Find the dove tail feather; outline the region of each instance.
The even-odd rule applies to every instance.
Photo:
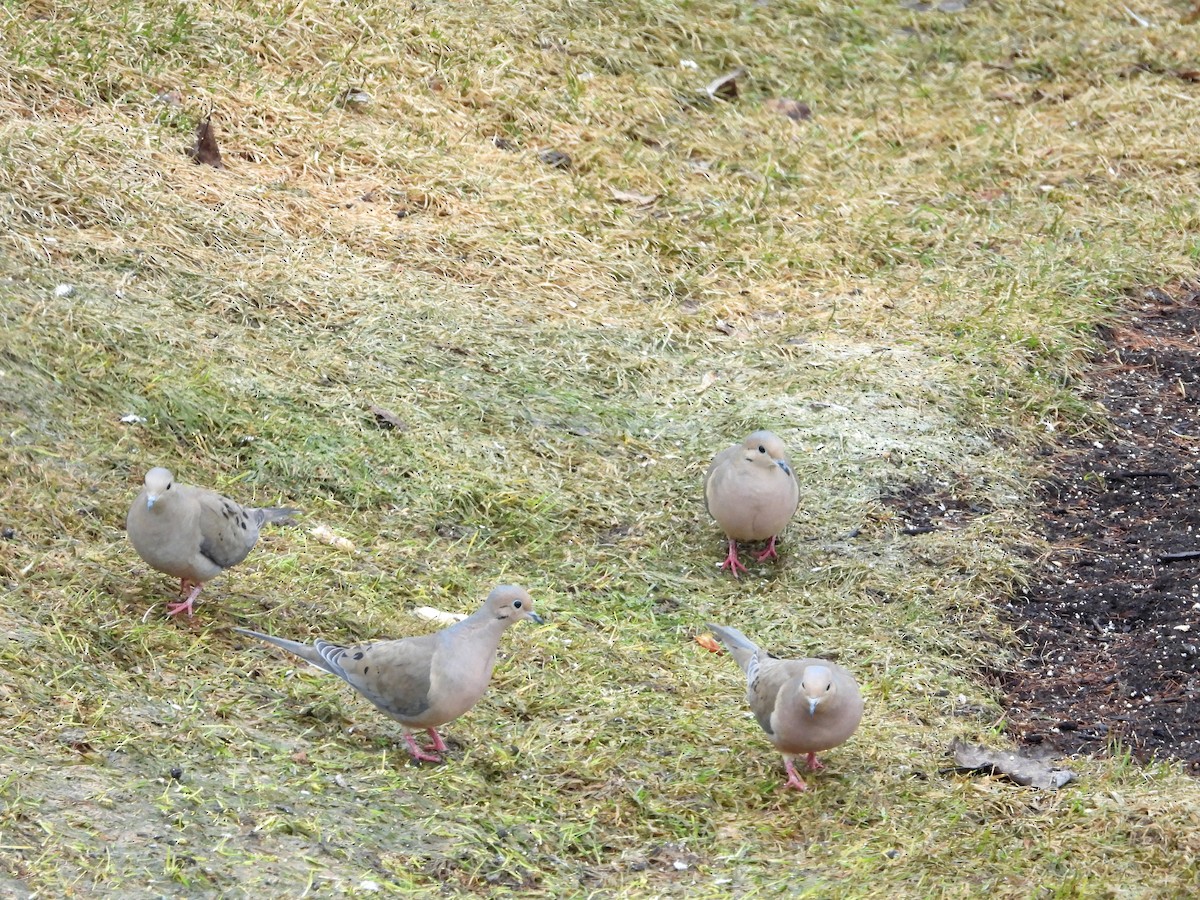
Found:
[[[747,671],[759,648],[739,630],[731,626],[725,626],[709,623],[707,626],[714,634],[728,649],[743,671]]]
[[[244,635],[260,639],[276,646],[301,658],[324,671],[344,677],[342,673],[332,668],[315,647],[300,642],[268,635],[244,628],[234,627],[234,631]]]

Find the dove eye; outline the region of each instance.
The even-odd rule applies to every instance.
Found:
[[[758,447],[758,451],[761,453],[766,453],[766,449],[765,446],[760,444]]]
[[[518,600],[513,602],[513,607],[519,609],[521,608],[523,603],[521,600]]]

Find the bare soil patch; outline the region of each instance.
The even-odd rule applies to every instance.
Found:
[[[1168,292],[1155,289],[1139,292],[1135,315],[1104,335],[1107,347],[1085,388],[1109,410],[1111,431],[1067,439],[1047,451],[1049,475],[1041,487],[1046,534],[1053,547],[1027,591],[1011,599],[1009,611],[1030,652],[1015,671],[1003,675],[1011,729],[1022,741],[1072,753],[1105,751],[1117,739],[1139,759],[1170,758],[1185,760],[1193,773],[1200,771],[1200,554],[1200,514],[1198,401],[1200,397],[1200,290],[1190,285]]]

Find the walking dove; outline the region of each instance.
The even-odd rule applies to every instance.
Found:
[[[508,627],[526,617],[541,624],[544,620],[533,611],[533,600],[522,587],[503,585],[494,588],[476,613],[440,631],[415,637],[377,642],[346,648],[319,639],[310,645],[235,627],[236,632],[264,640],[292,653],[323,670],[343,679],[385,714],[402,724],[410,753],[415,759],[436,762],[441,759],[419,747],[410,730],[424,728],[433,742],[432,750],[442,754],[448,749],[436,729],[470,710],[485,693],[494,665],[500,638]]]
[[[769,541],[767,548],[757,555],[759,562],[776,556],[776,538],[796,511],[799,497],[798,485],[782,441],[770,431],[760,430],[749,435],[743,443],[732,445],[715,456],[707,470],[704,485],[706,505],[709,512],[728,537],[728,554],[721,567],[730,569],[735,578],[747,568],[738,560],[737,541]]]
[[[824,769],[815,754],[839,746],[853,734],[862,718],[864,706],[857,683],[849,671],[833,662],[812,658],[789,660],[772,658],[736,628],[709,623],[708,627],[725,645],[747,676],[747,700],[759,724],[782,755],[788,776],[787,786],[803,791],[808,787],[796,772],[793,759],[800,754],[807,754],[806,764],[810,770]]]
[[[171,472],[160,466],[147,471],[144,488],[130,507],[126,523],[128,537],[141,558],[157,570],[180,579],[181,602],[168,605],[168,613],[173,616],[185,611],[190,616],[203,584],[244,559],[256,543],[262,524],[280,521],[299,511],[288,508],[259,508],[245,507],[213,491],[174,482]]]

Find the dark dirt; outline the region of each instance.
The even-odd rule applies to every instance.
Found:
[[[1001,680],[1007,695],[1010,729],[1022,741],[1069,753],[1106,751],[1118,740],[1138,758],[1175,758],[1200,774],[1200,422],[1200,290],[1188,285],[1173,292],[1140,291],[1124,324],[1103,334],[1106,345],[1083,390],[1108,409],[1110,431],[1066,440],[1046,452],[1047,477],[1041,488],[1046,534],[1052,546],[1028,590],[1010,600],[1006,610],[1028,649],[1028,656]]]
[[[1007,701],[1009,729],[1022,742],[1059,753],[1105,753],[1120,744],[1140,759],[1183,759],[1193,773],[1200,774],[1200,421],[1200,286],[1183,286],[1171,294],[1155,289],[1138,292],[1123,325],[1102,334],[1105,346],[1080,391],[1108,410],[1107,430],[1065,440],[1044,450],[1046,475],[1038,491],[1050,552],[1038,565],[1030,587],[1004,602],[1004,612],[1023,642],[1025,656],[1012,671],[997,673]],[[914,535],[959,526],[983,510],[965,504],[953,484],[919,484],[884,498],[905,523],[904,533]]]

